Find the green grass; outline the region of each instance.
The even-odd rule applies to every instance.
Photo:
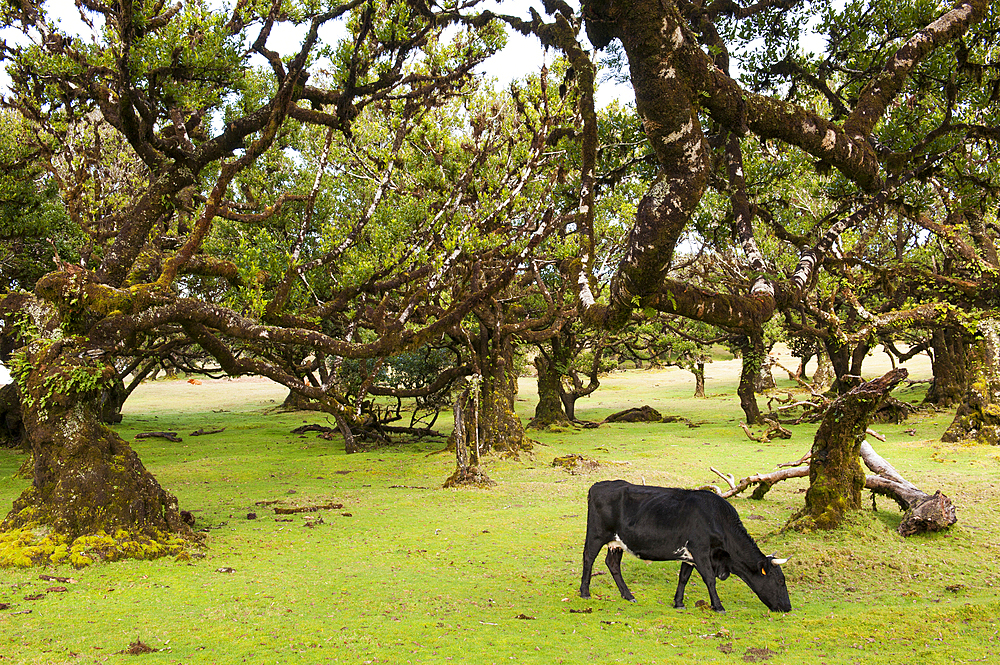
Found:
[[[209,532],[204,559],[98,564],[77,571],[68,567],[0,570],[0,641],[0,663],[592,663],[742,663],[749,649],[770,650],[769,663],[902,663],[998,662],[1000,530],[995,509],[1000,481],[998,449],[942,445],[937,439],[951,420],[948,413],[921,415],[902,425],[876,426],[889,439],[875,448],[925,491],[942,490],[956,501],[960,523],[946,533],[902,539],[894,531],[901,515],[887,499],[832,533],[781,533],[781,526],[802,503],[805,479],[778,484],[763,501],[732,500],[763,550],[792,558],[785,566],[794,612],[770,614],[743,583],[733,577],[718,585],[726,616],[695,607],[708,594],[695,575],[688,587],[684,612],[671,608],[678,564],[625,560],[622,570],[639,603],[622,602],[600,558],[588,602],[577,597],[588,488],[594,481],[611,478],[687,487],[718,481],[710,465],[741,477],[798,458],[809,448],[815,426],[795,426],[792,440],[762,444],[748,440],[738,425],[741,414],[731,385],[709,379],[709,400],[692,400],[690,386],[662,380],[666,373],[634,372],[609,376],[598,394],[577,404],[580,417],[597,420],[616,410],[648,403],[665,414],[680,414],[702,424],[621,424],[590,430],[532,433],[539,443],[532,458],[488,461],[487,472],[499,485],[489,490],[440,490],[455,463],[436,440],[346,457],[339,442],[289,434],[302,421],[323,422],[317,414],[267,412],[282,395],[256,385],[217,383],[194,388],[180,382],[150,384],[130,401],[120,431],[127,440],[142,430],[176,430],[185,438],[179,445],[152,438],[133,442],[146,465]],[[336,501],[344,508],[321,512],[323,523],[310,528],[302,515],[279,516],[258,501],[306,504]],[[11,477],[24,457],[0,449],[0,505],[9,505],[27,483]],[[596,471],[576,476],[550,466],[553,457],[576,452],[603,462]],[[517,408],[526,422],[535,404],[528,380]],[[137,639],[160,651],[137,656],[116,654]],[[190,438],[191,430],[225,425],[223,434]],[[38,579],[41,573],[74,578],[65,584]]]

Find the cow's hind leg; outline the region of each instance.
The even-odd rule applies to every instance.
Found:
[[[580,591],[580,596],[585,599],[590,598],[590,593],[589,589],[593,565],[602,547],[606,541],[599,536],[588,532],[583,553],[583,562]]]
[[[682,561],[678,579],[678,583],[674,598],[674,607],[682,610],[685,606],[683,602],[683,598],[686,585],[694,569],[693,565]]]
[[[621,574],[621,562],[624,551],[621,547],[609,547],[607,553],[605,561],[608,568],[623,598],[631,602],[636,602],[633,595],[627,586]]]

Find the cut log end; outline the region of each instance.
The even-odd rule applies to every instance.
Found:
[[[906,512],[902,521],[896,531],[905,537],[917,534],[942,530],[956,523],[957,519],[955,509],[950,499],[939,491],[933,495],[913,504]]]

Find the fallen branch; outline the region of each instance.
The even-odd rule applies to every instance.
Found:
[[[791,410],[790,409],[806,406],[813,408],[818,408],[822,405],[809,401],[799,401],[779,407],[775,411]]]
[[[941,530],[957,522],[955,509],[950,499],[939,491],[932,495],[927,494],[905,479],[883,458],[874,451],[870,444],[863,442],[861,446],[861,457],[867,466],[877,476],[867,476],[865,486],[874,493],[891,497],[905,512],[904,517],[897,530],[903,537],[918,533]]]
[[[866,430],[866,434],[872,436],[882,442],[886,442],[886,437],[869,428]]]
[[[291,433],[296,434],[302,434],[308,432],[333,433],[337,432],[337,430],[333,428],[316,424],[308,424],[299,427],[292,430]]]
[[[904,478],[889,462],[875,452],[870,443],[862,442],[860,458],[875,475],[866,475],[864,487],[876,494],[892,498],[906,514],[897,530],[903,537],[919,533],[944,529],[957,521],[954,507],[948,497],[939,491],[929,495]],[[725,480],[730,489],[724,491],[716,485],[703,485],[698,488],[713,491],[726,499],[743,492],[752,486],[756,486],[751,498],[760,500],[775,483],[792,478],[808,477],[810,470],[807,463],[811,458],[810,452],[797,461],[778,464],[778,470],[769,473],[757,474],[736,481],[734,476],[710,466],[711,471]],[[881,441],[885,438],[869,429],[868,433]]]
[[[311,512],[316,512],[322,510],[338,510],[343,508],[343,504],[331,502],[326,504],[291,507],[275,506],[273,511],[277,514],[284,515]]]
[[[189,435],[191,436],[197,436],[214,434],[223,432],[227,428],[223,427],[222,428],[210,430],[205,430],[204,428],[200,428]]]
[[[756,474],[742,479],[736,483],[730,482],[730,490],[723,492],[717,492],[724,498],[729,498],[738,494],[755,485],[757,486],[751,496],[755,499],[761,499],[774,484],[787,479],[808,476],[809,472],[809,467],[796,467],[779,469],[770,473]],[[713,469],[716,473],[725,478],[727,477]]]
[[[167,439],[172,442],[181,442],[182,438],[178,437],[176,432],[142,432],[135,435],[134,439],[151,438],[155,437]]]
[[[796,461],[792,462],[780,463],[776,465],[778,468],[797,467],[802,465],[808,463],[811,458],[811,451],[810,451]]]
[[[768,443],[774,438],[790,439],[792,435],[791,431],[785,428],[775,420],[765,419],[765,422],[768,426],[767,430],[759,436],[754,435],[746,423],[741,422],[740,426],[751,440],[762,443]]]

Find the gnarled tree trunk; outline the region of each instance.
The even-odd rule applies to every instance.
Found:
[[[28,445],[22,420],[20,399],[16,385],[12,383],[0,387],[0,447],[17,448],[27,450]]]
[[[836,528],[848,511],[861,509],[861,491],[865,484],[865,474],[859,463],[860,451],[871,415],[885,396],[907,376],[907,371],[899,367],[880,378],[860,385],[833,402],[828,409],[815,436],[811,452],[809,473],[810,485],[805,497],[805,505],[789,522],[795,528]]]
[[[931,338],[933,382],[924,399],[924,403],[946,408],[961,403],[967,382],[966,337],[963,330],[955,328],[938,328],[933,331]]]
[[[83,565],[95,559],[148,558],[179,552],[196,536],[183,520],[175,496],[163,489],[125,441],[102,423],[108,386],[117,376],[113,367],[90,357],[82,338],[52,336],[35,340],[22,349],[17,368],[25,432],[33,457],[33,482],[14,503],[12,509],[0,526],[3,531],[22,530],[35,547],[26,551],[22,564],[69,560],[76,565]]]
[[[533,361],[537,371],[538,404],[536,406],[534,417],[528,425],[532,428],[543,429],[551,425],[569,425],[569,418],[564,409],[564,401],[561,394],[562,375],[555,363],[551,361],[543,354],[538,354]]]
[[[834,373],[830,359],[825,349],[821,349],[816,353],[817,367],[812,378],[812,387],[818,391],[824,391],[831,387],[834,377]]]
[[[966,384],[965,391],[953,422],[942,437],[942,441],[951,442],[970,440],[993,445],[1000,444],[1000,319],[984,319],[979,322],[975,341],[968,347],[966,354]]]
[[[483,452],[494,451],[503,454],[515,454],[532,449],[531,442],[525,435],[524,427],[514,409],[517,392],[517,377],[514,367],[513,345],[509,336],[496,337],[486,336],[477,341],[475,350],[482,378],[479,388],[479,405],[478,428]]]
[[[740,400],[740,405],[744,412],[747,424],[752,425],[759,424],[763,421],[756,399],[755,387],[758,380],[765,353],[763,338],[759,334],[742,337],[741,344],[742,368],[737,393]]]
[[[696,383],[694,397],[704,398],[706,396],[705,391],[705,363],[700,361],[695,364],[693,369],[691,370],[695,377]]]
[[[863,362],[871,346],[865,342],[860,342],[852,348],[848,343],[833,333],[824,340],[825,347],[835,376],[830,391],[842,395],[850,391],[862,383],[861,373]]]
[[[470,387],[462,392],[453,406],[454,420],[454,429],[449,443],[454,445],[456,456],[456,470],[444,483],[443,487],[454,487],[467,485],[480,486],[487,486],[495,484],[481,468],[481,441],[479,437],[479,407],[477,397],[478,383],[481,377],[475,376],[471,382]]]

